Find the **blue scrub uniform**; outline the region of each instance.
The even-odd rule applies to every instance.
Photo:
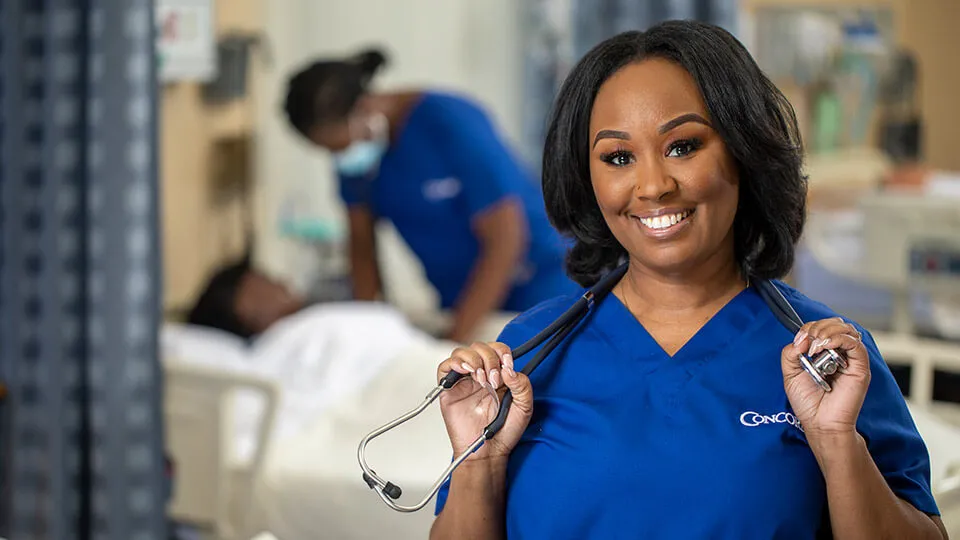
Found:
[[[480,252],[480,245],[471,228],[474,218],[511,196],[522,203],[529,233],[529,247],[523,262],[516,270],[513,287],[502,309],[521,312],[549,298],[573,292],[579,288],[563,273],[563,261],[568,243],[550,226],[536,180],[500,139],[487,115],[475,104],[459,96],[426,92],[409,115],[402,131],[381,160],[378,174],[373,179],[340,176],[340,195],[348,206],[365,204],[378,217],[389,219],[423,265],[427,277],[437,290],[443,307],[452,307],[463,290]]]
[[[506,526],[509,538],[538,539],[696,538],[727,539],[813,539],[827,526],[825,481],[784,393],[779,352],[794,336],[780,324],[755,290],[748,288],[733,299],[671,359],[613,294],[607,296],[571,335],[565,351],[559,348],[532,375],[535,399],[533,419],[508,461]],[[939,514],[931,492],[928,454],[896,385],[871,336],[859,327],[871,358],[872,379],[857,425],[875,462],[894,492],[924,513]],[[500,339],[514,348],[550,323],[575,300],[573,296],[544,303],[520,316],[504,329]],[[806,322],[837,316],[828,308],[779,283],[795,310]],[[448,486],[438,496],[437,513],[445,504]]]

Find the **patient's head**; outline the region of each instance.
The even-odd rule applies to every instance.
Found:
[[[213,275],[189,315],[188,323],[220,329],[245,338],[261,333],[285,316],[295,313],[303,307],[303,301],[284,286],[262,273],[252,268],[248,257],[222,268]]]

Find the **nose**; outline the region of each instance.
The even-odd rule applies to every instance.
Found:
[[[677,182],[669,173],[665,168],[660,160],[654,157],[648,160],[645,166],[635,168],[637,172],[634,190],[637,198],[645,200],[657,201],[662,200],[677,190]]]

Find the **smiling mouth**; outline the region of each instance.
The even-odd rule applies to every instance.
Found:
[[[637,218],[644,226],[652,230],[663,231],[675,226],[688,218],[694,213],[693,209],[673,214],[667,214],[654,217],[644,218]]]

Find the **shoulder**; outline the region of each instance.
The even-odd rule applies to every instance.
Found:
[[[483,113],[484,111],[480,104],[467,95],[454,92],[444,91],[425,91],[422,95],[422,104],[433,110],[442,110],[458,112],[466,112]]]
[[[878,346],[871,333],[858,322],[837,312],[824,303],[810,298],[794,288],[780,281],[773,282],[781,291],[797,313],[803,322],[813,322],[819,320],[833,318],[839,318],[851,325],[860,333],[863,343],[869,354],[873,368],[881,368],[885,372],[889,372]]]
[[[837,312],[824,303],[812,299],[790,286],[780,281],[774,281],[775,285],[780,289],[803,321],[808,322],[831,318],[839,318],[851,325],[859,332],[869,355],[871,363],[871,369],[876,373],[892,376],[889,369],[871,332],[856,321]]]
[[[523,312],[506,325],[500,334],[498,341],[502,342],[513,348],[518,346],[530,339],[557,319],[575,303],[582,296],[582,292],[568,294],[548,299]]]
[[[427,114],[423,115],[432,123],[439,126],[462,129],[466,123],[466,127],[489,124],[488,114],[481,105],[467,96],[451,92],[428,91],[423,93],[422,100],[420,106],[422,111]]]

